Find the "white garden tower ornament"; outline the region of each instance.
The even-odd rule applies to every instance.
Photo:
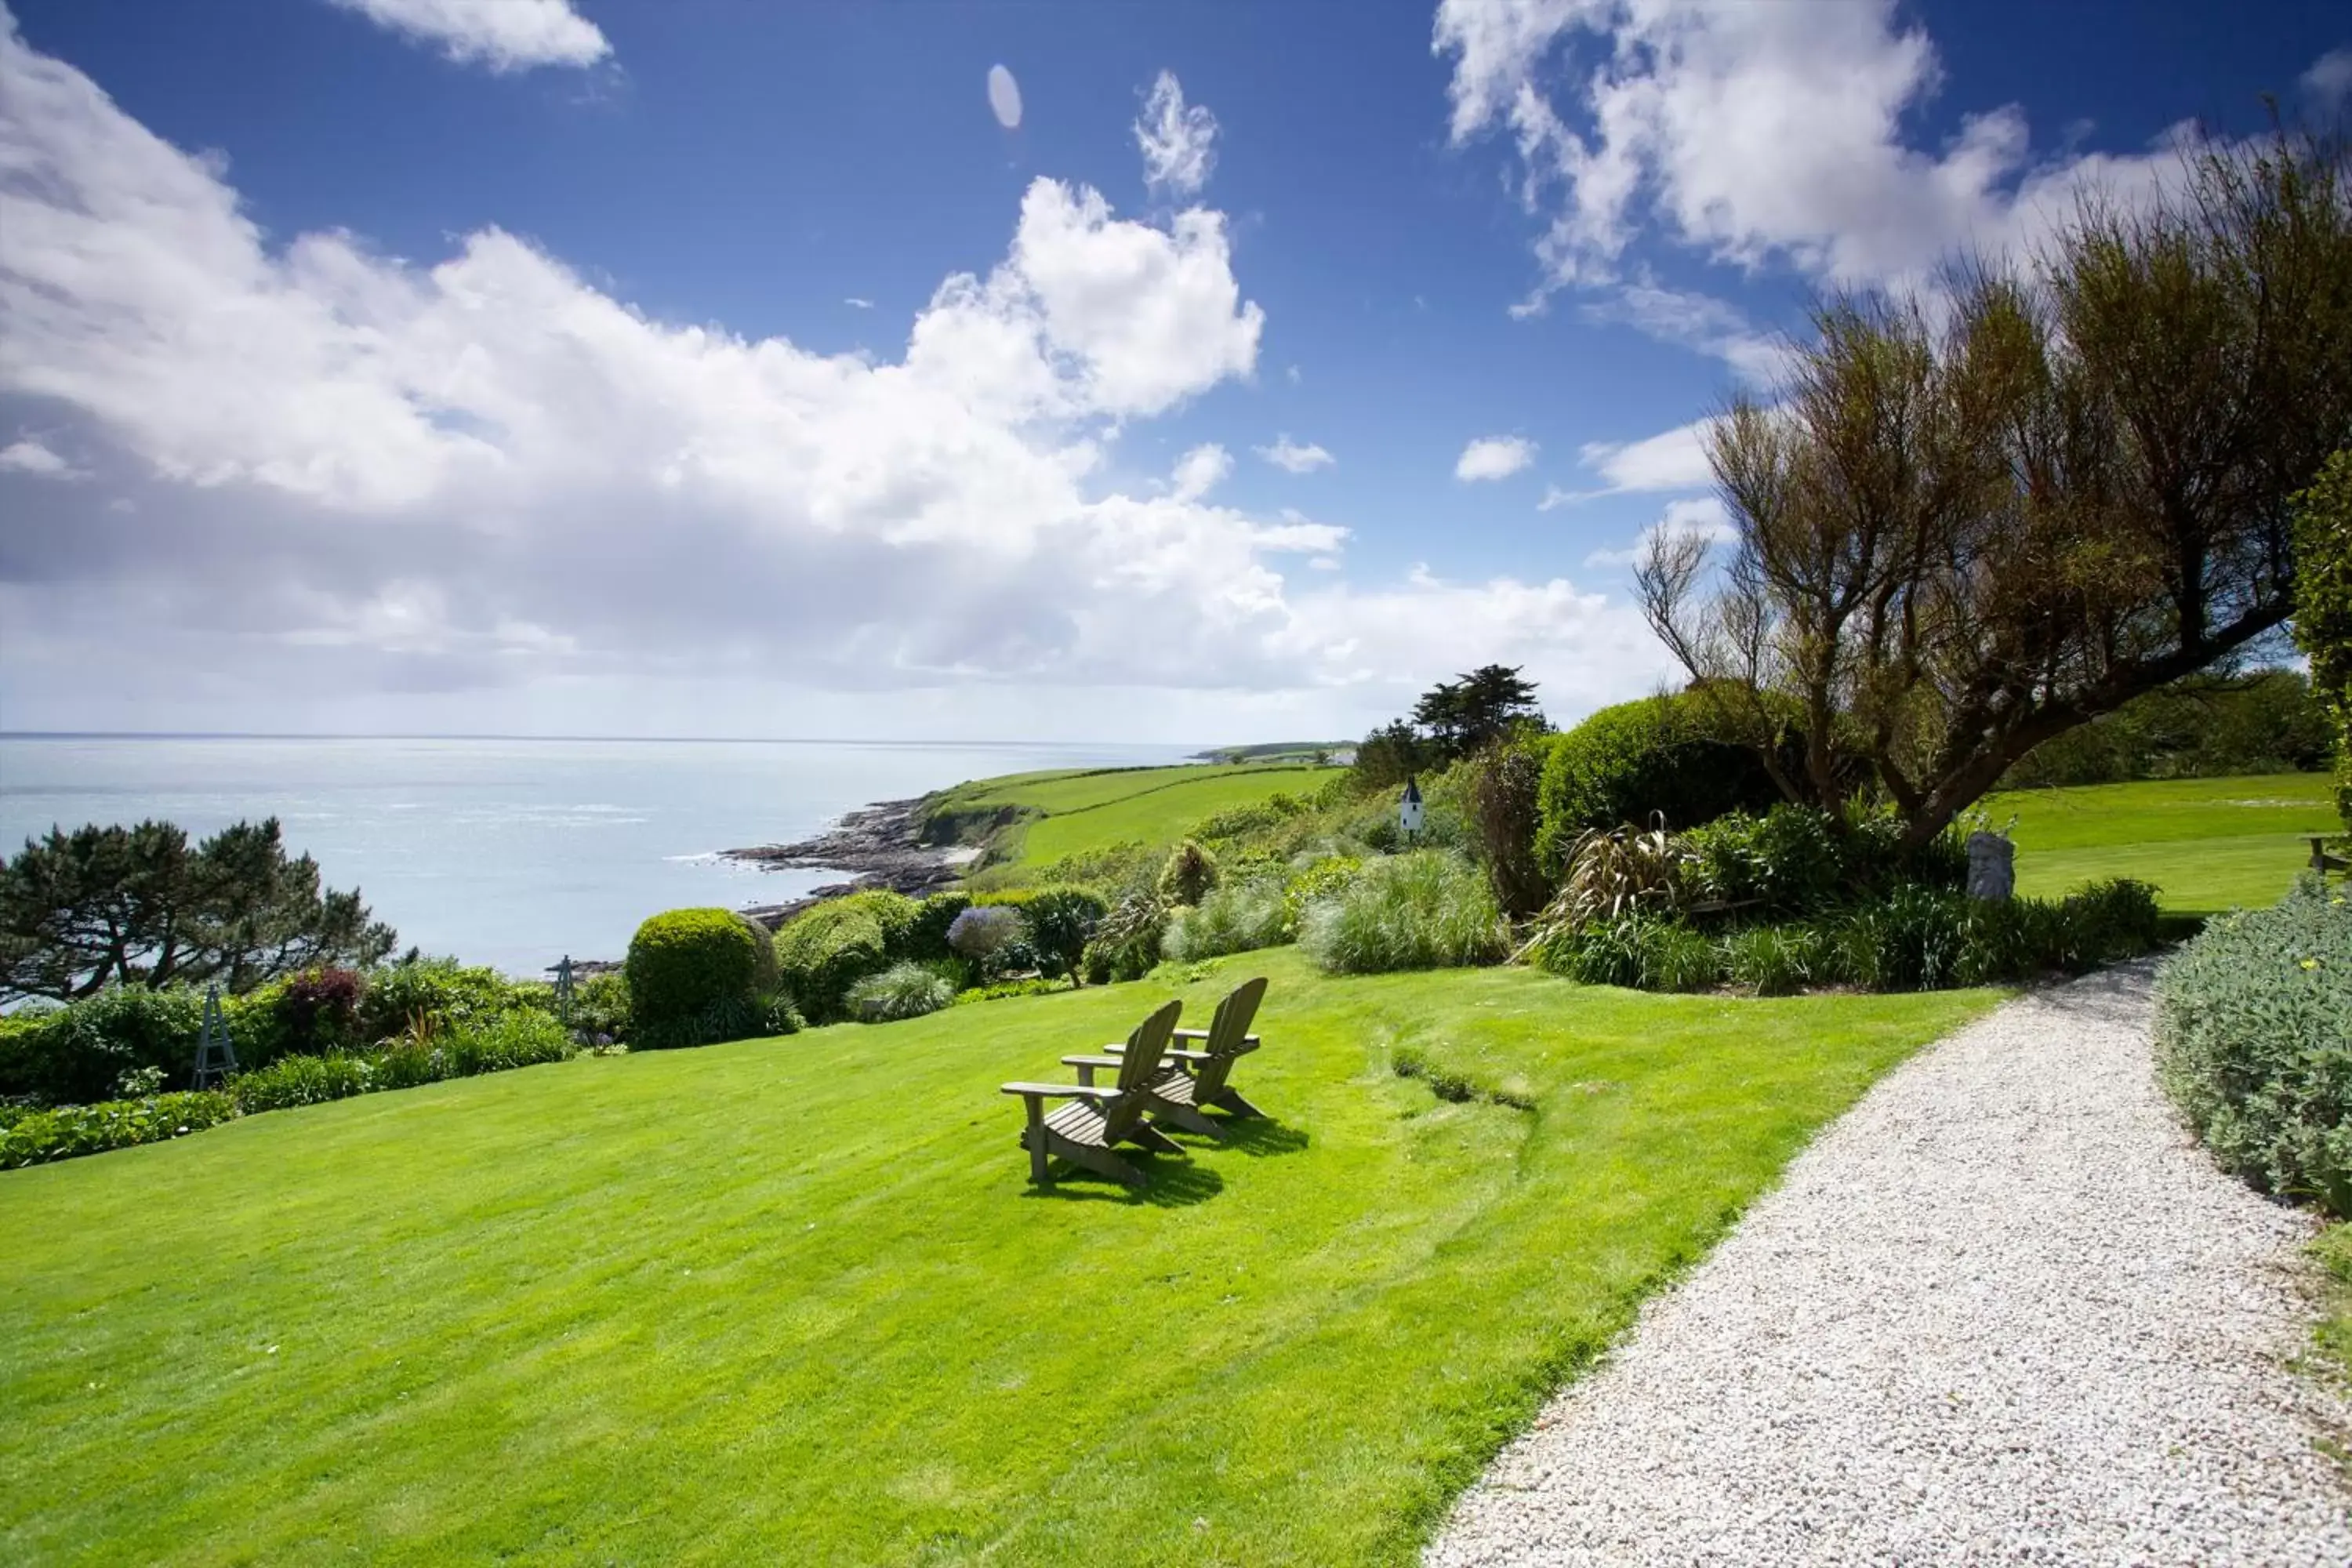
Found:
[[[1399,821],[1404,837],[1410,843],[1422,829],[1423,819],[1423,801],[1415,781],[1410,774],[1400,805]]]

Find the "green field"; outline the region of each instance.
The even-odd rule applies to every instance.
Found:
[[[2298,773],[2213,779],[2176,780],[2008,793],[1988,798],[1984,808],[1996,830],[2014,816],[2019,892],[2034,896],[2056,896],[2093,879],[2128,876],[2158,884],[2163,907],[2174,914],[2207,914],[2232,907],[2268,904],[2279,899],[2308,859],[2308,836],[2340,830],[2325,773]]]
[[[1234,765],[1195,764],[1157,768],[1038,773],[970,783],[934,797],[937,810],[971,814],[1010,805],[1032,816],[991,847],[994,863],[1037,865],[1127,842],[1159,847],[1174,844],[1191,825],[1215,813],[1257,803],[1278,792],[1307,795],[1343,770],[1285,763]]]
[[[1641,1299],[1701,1254],[1809,1137],[1896,1060],[1994,1001],[1990,992],[1751,1001],[1589,990],[1515,968],[1328,981],[1284,949],[1230,961],[1181,992],[1196,1023],[1228,984],[1259,971],[1275,980],[1243,1086],[1276,1117],[1229,1144],[1156,1158],[1143,1197],[1090,1181],[1032,1193],[1002,1079],[1058,1076],[1055,1057],[1117,1037],[1169,991],[1153,982],[958,1008],[909,1023],[539,1068],[248,1119],[197,1137],[0,1175],[0,1226],[11,1254],[0,1297],[0,1561],[28,1563],[602,1562],[1407,1563],[1459,1488],[1553,1389],[1628,1322]],[[1452,1103],[1390,1068],[1405,1044],[1483,1091]]]

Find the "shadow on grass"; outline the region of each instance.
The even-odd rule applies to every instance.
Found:
[[[1304,1152],[1310,1144],[1308,1133],[1265,1117],[1244,1118],[1213,1117],[1224,1137],[1212,1147],[1234,1150],[1255,1156],[1282,1155]]]
[[[1145,1174],[1145,1185],[1135,1189],[1090,1171],[1057,1161],[1054,1184],[1048,1186],[1026,1185],[1023,1196],[1033,1199],[1110,1202],[1127,1205],[1165,1207],[1187,1206],[1210,1200],[1222,1191],[1224,1180],[1213,1170],[1190,1161],[1121,1149],[1119,1155]]]

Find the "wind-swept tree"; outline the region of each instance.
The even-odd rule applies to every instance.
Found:
[[[1417,701],[1412,721],[1433,742],[1442,761],[1473,754],[1523,724],[1541,722],[1533,683],[1522,679],[1519,668],[1488,665],[1436,685]]]
[[[1736,398],[1713,427],[1711,466],[1739,536],[1720,583],[1711,583],[1703,541],[1661,535],[1637,572],[1645,614],[1732,737],[1748,742],[1791,800],[1834,805],[1859,762],[1918,843],[1935,836],[2033,746],[2273,635],[2294,607],[2294,499],[2352,436],[2352,198],[2342,142],[2280,134],[2257,148],[2204,145],[2185,155],[2181,187],[2139,210],[2090,201],[2029,269],[1983,263],[1957,274],[1937,308],[1850,296],[1827,302],[1777,396]]]
[[[286,856],[277,818],[236,824],[191,848],[184,831],[169,823],[56,829],[0,866],[0,997],[71,1000],[115,984],[150,986],[216,982],[234,993],[319,963],[369,964],[382,960],[396,943],[391,927],[373,921],[357,891],[323,890],[315,859]]]

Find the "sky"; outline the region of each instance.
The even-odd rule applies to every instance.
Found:
[[[1523,666],[1556,722],[1658,688],[1672,673],[1629,595],[1631,561],[1650,530],[1732,537],[1699,440],[1707,415],[1742,389],[1766,395],[1811,301],[1840,289],[1927,293],[1954,255],[2026,255],[2088,191],[2129,203],[2178,179],[2182,131],[2257,135],[2270,114],[2335,124],[2352,102],[2352,21],[2327,4],[1517,0],[1138,5],[581,0],[0,0],[0,729],[1234,742],[1360,735],[1439,679],[1490,661]]]

